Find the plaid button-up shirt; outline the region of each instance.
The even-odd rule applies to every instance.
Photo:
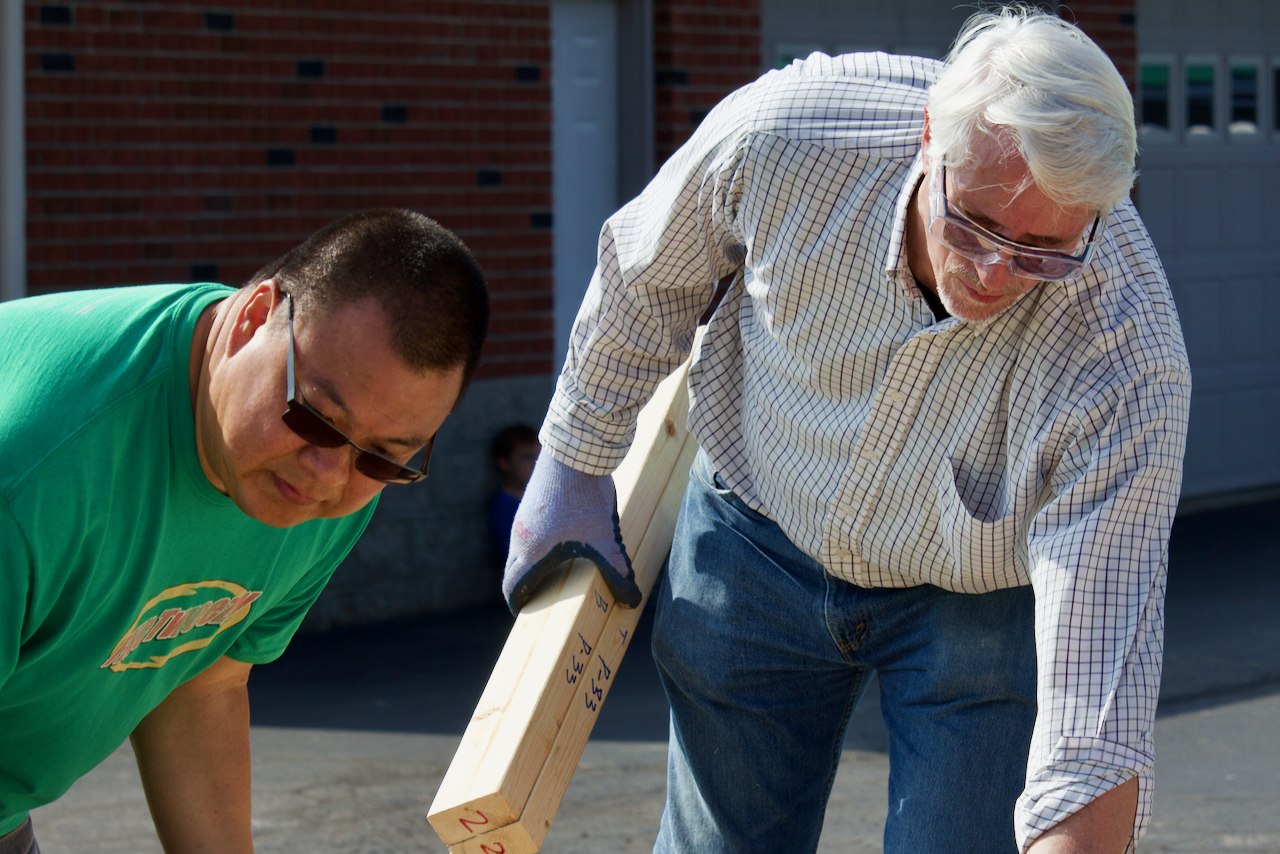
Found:
[[[831,58],[816,54],[734,93],[714,110],[644,192],[605,222],[599,241],[598,266],[573,331],[569,355],[541,435],[552,456],[586,473],[605,474],[616,468],[633,439],[636,413],[658,382],[690,354],[696,324],[721,277],[736,277],[710,322],[690,372],[691,427],[727,485],[839,578],[866,587],[936,586],[970,594],[1030,584],[1035,590],[1039,712],[1015,823],[1022,848],[1082,805],[1130,777],[1141,780],[1135,839],[1150,821],[1154,718],[1162,658],[1166,547],[1180,486],[1191,375],[1170,290],[1149,236],[1129,201],[1109,213],[1092,263],[1077,279],[1037,286],[990,322],[936,321],[907,267],[903,235],[908,202],[923,171],[919,155],[924,105],[940,62],[867,53]]]

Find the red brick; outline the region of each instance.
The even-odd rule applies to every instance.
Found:
[[[1133,60],[1136,55],[1136,26],[1120,24],[1121,14],[1136,15],[1136,0],[1116,0],[1116,2],[1076,2],[1061,8],[1060,15],[1065,19],[1074,23],[1101,46],[1112,58],[1131,91],[1135,91],[1136,80]]]
[[[658,72],[680,71],[688,77],[685,85],[662,82],[655,87],[655,99],[658,109],[655,117],[657,158],[661,163],[691,135],[694,128],[689,115],[691,109],[706,110],[730,93],[759,76],[759,7],[758,0],[658,0],[655,4],[655,66]]]
[[[27,7],[30,292],[185,279],[191,263],[217,263],[222,279],[236,284],[330,219],[359,207],[394,205],[418,208],[458,231],[474,249],[495,289],[495,348],[483,369],[487,377],[551,372],[551,233],[530,227],[529,214],[550,209],[550,39],[548,3],[370,1],[353,8],[351,2],[279,2],[268,8],[242,0],[216,4],[236,14],[236,30],[221,34],[204,29],[204,7],[179,1],[136,8],[78,5],[73,26],[55,31],[39,27],[33,4]],[[75,52],[74,74],[40,73],[39,52]],[[265,166],[265,150],[276,146],[296,149],[295,166],[275,169]],[[412,121],[402,125],[382,123],[383,104],[406,104]],[[298,59],[324,60],[324,78],[298,80]],[[337,127],[337,145],[310,145],[310,126]],[[542,83],[517,84],[513,68],[523,64],[544,68]],[[504,172],[501,187],[478,188],[474,173],[483,167]]]

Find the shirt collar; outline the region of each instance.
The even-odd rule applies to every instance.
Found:
[[[907,285],[902,276],[902,272],[908,269],[905,248],[905,228],[907,212],[916,188],[924,174],[923,155],[922,151],[917,153],[908,170],[907,177],[895,205],[893,227],[891,231],[891,240],[886,257],[885,273],[887,278],[905,288]]]

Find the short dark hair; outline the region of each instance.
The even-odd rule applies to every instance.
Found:
[[[538,433],[534,428],[524,423],[515,423],[504,428],[495,437],[492,444],[492,455],[495,460],[510,456],[520,445],[540,444]]]
[[[391,325],[391,347],[412,371],[446,371],[461,366],[464,370],[459,402],[474,376],[488,327],[489,303],[485,277],[472,254],[458,237],[421,213],[402,209],[376,209],[355,212],[326,225],[285,255],[260,269],[248,283],[251,287],[274,277],[294,299],[300,311],[331,311],[371,296],[377,299]]]

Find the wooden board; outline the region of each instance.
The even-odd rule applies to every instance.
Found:
[[[572,702],[589,681],[602,633],[615,613],[639,617],[639,612],[617,607],[592,564],[575,560],[566,572],[545,582],[520,614],[427,816],[444,843],[453,846],[484,833],[518,822],[550,756]],[[664,380],[638,418],[636,441],[615,475],[622,532],[643,591],[647,594],[669,551],[675,515],[669,507],[668,485],[680,465],[681,494],[689,463],[684,449],[688,441],[687,364]],[[622,627],[629,637],[630,629],[615,621],[612,632]]]
[[[644,603],[634,610],[614,609],[610,614],[587,667],[580,689],[571,703],[550,753],[519,820],[451,846],[449,854],[533,854],[538,851],[549,829],[610,689],[644,607]],[[651,522],[645,545],[654,548],[664,539],[668,546],[660,554],[636,555],[637,579],[647,601],[665,560],[688,479],[688,473],[698,448],[696,440],[689,436],[661,498],[659,509]]]
[[[584,667],[590,650],[596,645],[605,621],[606,611],[596,604],[610,594],[592,563],[576,560],[568,571],[548,580],[532,598],[513,627],[439,791],[467,793],[451,802],[438,795],[428,818],[444,842],[451,843],[518,819],[530,786],[522,787],[522,782],[539,773],[575,689],[557,676],[566,668]]]

